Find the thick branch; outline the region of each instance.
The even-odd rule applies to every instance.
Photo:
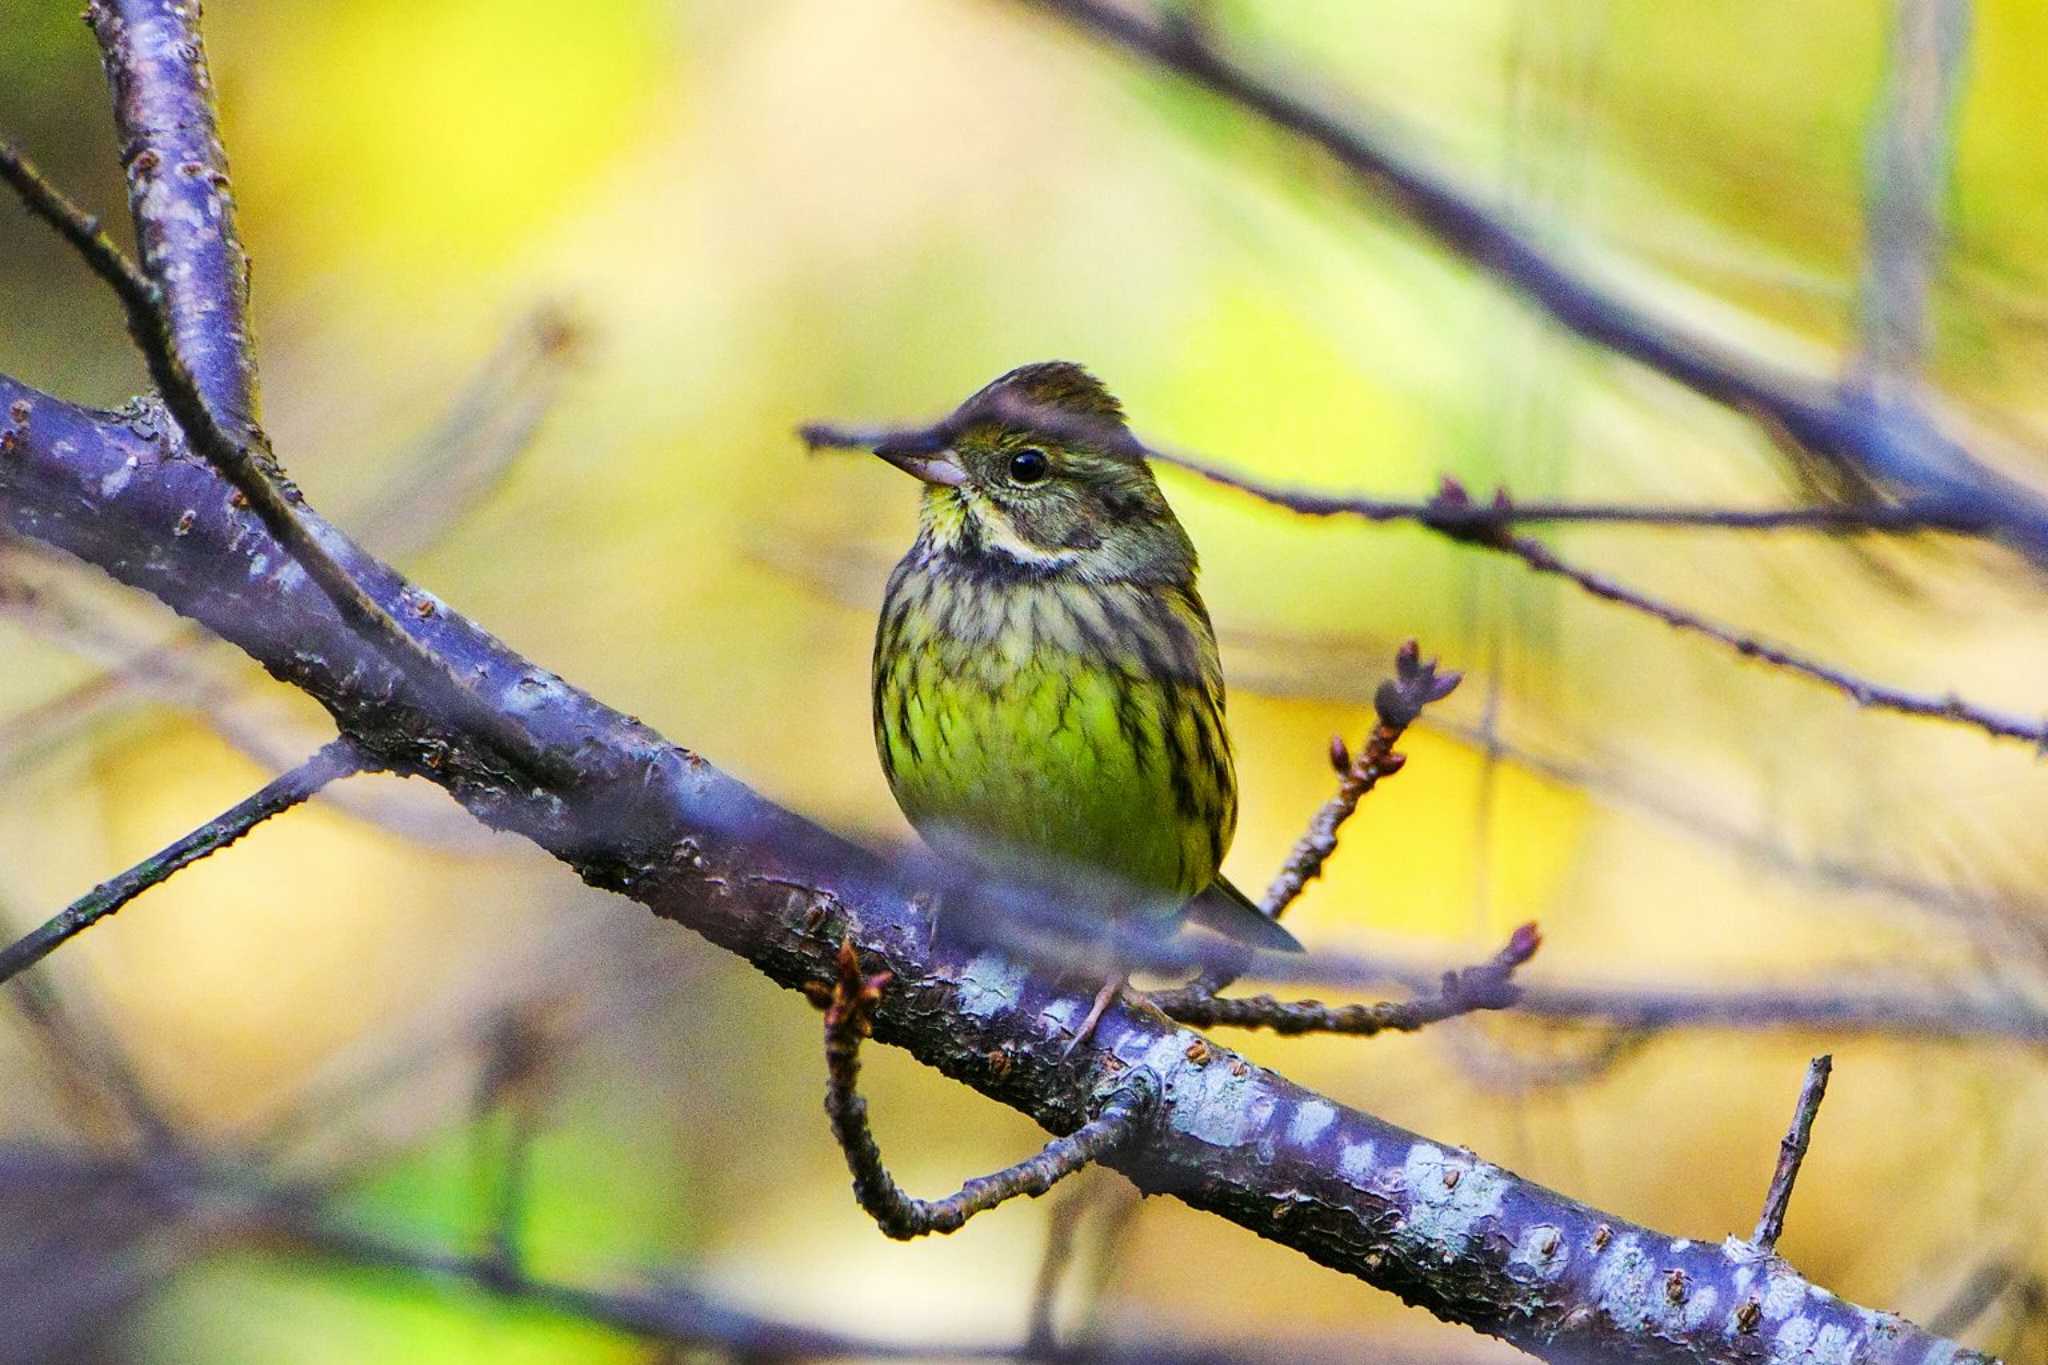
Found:
[[[55,187],[15,148],[0,140],[0,177],[16,190],[27,207],[73,245],[122,302],[129,329],[169,412],[194,450],[220,471],[288,554],[333,602],[341,615],[377,649],[425,686],[442,694],[443,704],[463,716],[465,726],[489,737],[505,758],[527,767],[547,764],[548,756],[533,744],[515,716],[484,704],[424,644],[352,576],[319,535],[296,487],[284,478],[260,430],[248,425],[234,431],[212,406],[173,333],[178,319],[167,310],[168,279],[198,266],[166,252],[156,264],[166,277],[150,279],[122,254],[93,219]],[[186,80],[203,95],[205,85],[194,45],[184,68]]]
[[[211,79],[201,41],[199,0],[93,0],[84,14],[101,46],[144,273],[159,286],[174,345],[190,371],[196,392],[229,431],[254,440],[258,413],[256,369],[248,324],[249,262],[236,232],[225,151],[216,128]]]
[[[1719,1246],[1672,1241],[1304,1089],[1164,1020],[1112,1006],[1088,1046],[1064,1058],[1067,1031],[1085,1003],[999,955],[935,946],[928,909],[884,864],[787,812],[517,655],[454,611],[439,608],[420,622],[421,639],[560,759],[559,770],[531,778],[508,772],[493,745],[361,641],[210,468],[190,456],[150,408],[96,415],[0,380],[0,525],[67,550],[196,618],[323,704],[376,764],[432,779],[488,823],[532,838],[594,884],[625,893],[742,956],[784,987],[830,989],[841,935],[851,934],[864,964],[893,978],[875,1013],[875,1036],[1064,1135],[1084,1125],[1094,1083],[1143,1066],[1159,1079],[1162,1107],[1142,1138],[1105,1157],[1145,1190],[1174,1195],[1453,1320],[1505,1338],[1553,1361],[1788,1362],[1788,1346],[1825,1334],[1866,1365],[1984,1362],[1902,1321],[1811,1292],[1796,1272],[1734,1240]],[[306,512],[357,580],[395,611],[429,598]]]

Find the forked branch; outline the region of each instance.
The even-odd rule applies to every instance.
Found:
[[[1411,1032],[1441,1021],[1471,1013],[1510,1008],[1520,999],[1520,988],[1513,983],[1514,973],[1532,958],[1542,941],[1534,922],[1521,925],[1497,953],[1483,963],[1444,973],[1437,990],[1412,1000],[1331,1006],[1315,1000],[1283,1001],[1267,995],[1227,999],[1197,988],[1151,994],[1148,998],[1174,1020],[1194,1027],[1229,1026],[1267,1030],[1284,1035],[1327,1033],[1368,1036],[1387,1031]]]
[[[824,1022],[828,1085],[825,1107],[853,1177],[856,1199],[888,1236],[900,1240],[956,1231],[972,1216],[1021,1195],[1037,1198],[1059,1182],[1134,1137],[1158,1105],[1157,1082],[1144,1070],[1129,1071],[1110,1087],[1097,1112],[1071,1134],[1052,1140],[1034,1156],[987,1176],[969,1179],[957,1193],[938,1200],[920,1200],[905,1193],[887,1170],[867,1122],[866,1104],[856,1091],[860,1042],[871,1029],[871,1014],[891,976],[888,972],[864,975],[851,937],[842,940],[836,961],[838,975],[825,1008]]]
[[[238,285],[221,273],[220,242],[236,242],[231,201],[219,186],[203,191],[203,207],[137,187],[132,197],[138,237],[145,245],[149,274],[126,257],[90,216],[46,179],[18,149],[0,140],[0,173],[32,213],[52,226],[111,288],[123,306],[128,327],[167,409],[196,453],[218,469],[344,619],[395,665],[436,690],[511,761],[530,769],[554,761],[513,717],[485,703],[361,584],[315,534],[296,488],[286,480],[261,431],[247,415],[253,405],[253,360],[248,360]],[[123,0],[93,11],[118,106],[145,126],[175,130],[189,107],[209,109],[203,140],[212,144],[210,98],[196,5],[155,0]],[[192,182],[226,174],[201,159],[164,167],[157,152],[144,145],[131,159],[131,177],[163,175],[189,195]],[[182,345],[185,330],[206,334],[226,330],[236,361],[209,347],[200,354],[218,361],[202,380]],[[244,414],[238,421],[217,410],[210,393]],[[195,212],[205,220],[204,232],[188,233]]]

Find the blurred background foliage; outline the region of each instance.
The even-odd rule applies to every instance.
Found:
[[[997,0],[214,1],[208,33],[256,291],[268,430],[313,502],[520,649],[796,808],[876,844],[906,838],[870,749],[866,662],[880,582],[914,526],[913,490],[871,461],[804,455],[790,432],[808,417],[921,418],[1023,360],[1079,358],[1121,391],[1141,432],[1289,484],[1420,495],[1442,475],[1528,497],[1776,504],[1796,490],[1781,453],[1747,421],[1563,336],[1274,132]],[[781,1316],[918,1338],[1012,1340],[1024,1329],[1046,1209],[1013,1204],[948,1239],[889,1244],[855,1207],[822,1117],[816,1016],[742,967],[395,780],[363,779],[175,880],[39,970],[185,1126],[341,1184],[348,1213],[426,1245],[477,1248],[487,1228],[487,1153],[508,1122],[532,1124],[525,1245],[537,1271],[597,1283],[669,1271]],[[1259,886],[1329,787],[1328,735],[1358,736],[1394,643],[1410,634],[1471,676],[1295,914],[1308,941],[1456,958],[1537,917],[1548,940],[1535,977],[1833,989],[1889,981],[1979,997],[2048,998],[2048,794],[2026,747],[1871,712],[1414,529],[1303,520],[1168,472],[1226,648],[1245,812],[1229,870]],[[1530,220],[1651,304],[1784,362],[1838,370],[1856,344],[1870,142],[1890,57],[1888,7],[1840,0],[1619,4],[1606,0],[1237,0],[1208,7],[1217,30]],[[1674,1235],[1717,1239],[1752,1222],[1806,1055],[1832,1046],[1837,1075],[1782,1249],[1805,1273],[1850,1298],[1936,1318],[1989,1275],[2008,1285],[1956,1330],[2022,1360],[2048,1348],[2024,1288],[2048,1269],[2048,1068],[2014,1045],[1685,1031],[1640,1041],[1498,1017],[1380,1041],[1227,1039],[1311,1085]],[[0,911],[16,931],[228,803],[318,742],[321,717],[228,656],[179,647],[199,690],[96,686],[108,664],[184,634],[166,614],[18,549],[0,567],[45,594],[0,629]],[[1589,528],[1542,533],[1585,563],[1888,681],[2038,713],[2048,653],[2039,573],[1980,545]],[[125,1248],[144,1269],[75,1349],[152,1361],[644,1359],[631,1339],[458,1286],[185,1232]],[[1957,105],[1927,375],[2041,483],[2048,314],[2048,92],[2037,77],[2048,13],[2030,0],[1981,0]],[[1090,1174],[1091,1227],[1061,1312],[1250,1342],[1311,1328],[1434,1360],[1512,1355],[1170,1201],[1120,1213],[1116,1177]],[[125,215],[103,84],[74,4],[0,0],[0,124],[110,221]],[[45,232],[0,212],[0,369],[69,397],[115,404],[143,383],[112,302]],[[1028,1150],[1029,1124],[898,1056],[870,1059],[878,1134],[907,1185],[931,1193]],[[125,1122],[68,1087],[19,1019],[0,1029],[0,1136],[131,1143]],[[543,1061],[506,1096],[483,1082],[503,1019],[541,1027]],[[450,496],[447,446],[482,470]],[[1844,886],[1840,864],[1893,883]]]

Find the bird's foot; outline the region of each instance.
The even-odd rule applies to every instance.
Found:
[[[1063,1060],[1090,1037],[1101,1017],[1109,1005],[1125,987],[1127,978],[1119,976],[1106,981],[1096,995],[1091,1008],[1076,1033],[1063,1050],[1061,1055]]]

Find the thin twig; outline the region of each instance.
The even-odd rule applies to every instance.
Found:
[[[1629,1030],[1699,1029],[1750,1032],[1792,1032],[1946,1040],[2006,1041],[2030,1047],[2048,1047],[2048,1010],[2017,996],[2002,999],[1961,993],[1937,994],[1903,983],[1876,981],[1858,990],[1844,991],[1822,984],[1773,987],[1690,990],[1647,984],[1566,981],[1544,981],[1524,986],[1516,1013],[1529,1018],[1598,1022]]]
[[[926,1345],[861,1337],[756,1315],[714,1299],[686,1283],[655,1284],[638,1290],[588,1288],[511,1271],[491,1258],[421,1248],[328,1222],[273,1218],[259,1225],[257,1231],[279,1235],[315,1252],[360,1265],[462,1281],[499,1298],[531,1305],[649,1339],[713,1348],[739,1360],[862,1359],[1003,1359],[1017,1354],[1013,1349],[954,1343]]]
[[[1332,739],[1331,760],[1340,777],[1338,790],[1316,813],[1302,837],[1295,844],[1264,895],[1260,907],[1270,918],[1278,919],[1322,869],[1336,848],[1338,832],[1360,802],[1381,780],[1392,777],[1405,766],[1406,756],[1396,752],[1394,747],[1426,706],[1450,696],[1464,676],[1458,671],[1437,672],[1436,660],[1422,661],[1417,642],[1411,639],[1397,650],[1394,677],[1382,681],[1373,697],[1377,722],[1359,753],[1352,757],[1340,736]]]
[[[235,842],[258,824],[305,801],[330,782],[361,770],[365,760],[351,741],[342,738],[325,745],[304,763],[282,775],[229,810],[91,891],[0,952],[0,983],[33,965],[68,940],[122,908],[143,891],[162,882],[181,869]]]
[[[2032,721],[1964,700],[1958,693],[1927,694],[1871,682],[1850,672],[1628,587],[1613,577],[1574,566],[1541,541],[1513,533],[1499,517],[1469,514],[1464,509],[1478,507],[1455,480],[1446,479],[1433,505],[1438,511],[1420,523],[1458,542],[1514,556],[1534,572],[1563,578],[1594,597],[1640,612],[1678,630],[1711,639],[1744,658],[1755,659],[1838,690],[1860,706],[1972,726],[1993,737],[2022,740],[2048,753],[2048,718]],[[1042,408],[1005,396],[990,401],[989,410],[964,409],[930,426],[898,428],[851,427],[820,423],[806,424],[798,433],[812,448],[859,448],[881,443],[945,443],[967,424],[994,416],[1025,423],[1053,435],[1099,442],[1148,458],[1164,457],[1119,425]],[[1233,476],[1231,486],[1292,511],[1316,513],[1320,504],[1297,493]]]
[[[117,628],[100,605],[74,594],[62,578],[30,584],[11,575],[0,559],[0,617],[81,656],[109,665],[108,671],[86,677],[76,685],[0,720],[0,782],[64,750],[109,714],[144,701],[187,710],[235,750],[272,772],[291,766],[311,745],[316,724],[263,715],[264,704],[237,673],[243,661],[226,651],[217,638],[196,627],[153,638],[133,628]],[[334,809],[423,845],[471,856],[491,850],[493,839],[465,814],[409,783],[334,789],[328,795]]]
[[[210,406],[197,379],[177,349],[174,319],[165,312],[164,294],[99,228],[98,222],[66,197],[11,145],[0,140],[0,177],[14,187],[29,209],[71,243],[121,300],[132,336],[169,411],[193,449],[217,469],[257,513],[266,528],[320,588],[339,615],[405,675],[433,689],[439,699],[449,703],[505,757],[540,773],[556,760],[536,746],[517,720],[482,700],[450,670],[444,661],[384,608],[321,541],[297,509],[302,497],[284,478],[261,433],[252,426],[247,440],[232,434]],[[138,232],[147,238],[152,225],[138,221]]]
[[[1227,1026],[1269,1030],[1283,1036],[1325,1032],[1367,1037],[1385,1031],[1416,1031],[1428,1025],[1469,1013],[1510,1008],[1518,1002],[1520,989],[1512,980],[1514,973],[1532,957],[1542,943],[1534,922],[1520,926],[1493,958],[1465,969],[1445,972],[1435,992],[1410,1001],[1330,1006],[1314,1000],[1282,1001],[1268,995],[1225,999],[1197,986],[1178,991],[1154,992],[1147,998],[1171,1018],[1194,1027]]]
[[[1376,523],[1412,522],[1445,533],[1480,533],[1526,524],[1583,524],[1756,532],[1803,530],[1840,534],[1987,533],[1996,522],[1987,515],[1936,502],[1748,508],[1677,504],[1641,504],[1513,499],[1503,488],[1489,499],[1447,498],[1442,492],[1426,498],[1392,498],[1327,492],[1266,482],[1190,452],[1163,448],[1149,442],[1142,445],[1144,457],[1310,517],[1353,517]],[[798,435],[813,449],[853,449],[913,439],[929,429],[816,422],[800,425]],[[1018,413],[1047,426],[1046,412],[1025,407]],[[1096,424],[1083,422],[1079,434],[1088,434]]]
[[[1810,1142],[1811,1131],[1825,1094],[1832,1067],[1832,1056],[1825,1054],[1812,1058],[1787,1132],[1781,1140],[1778,1160],[1751,1243],[1767,1254],[1773,1252],[1783,1231],[1787,1208]]]
[[[1360,752],[1354,758],[1340,736],[1332,736],[1330,759],[1340,778],[1337,792],[1319,808],[1277,872],[1258,907],[1269,918],[1277,921],[1317,876],[1336,848],[1339,830],[1378,782],[1399,772],[1407,759],[1393,748],[1426,706],[1449,696],[1463,678],[1457,670],[1438,674],[1435,660],[1421,661],[1417,642],[1411,638],[1396,651],[1395,676],[1382,681],[1373,696],[1377,722]],[[1231,985],[1240,973],[1226,967],[1210,969],[1183,993],[1191,1001],[1197,993],[1212,996]]]
[[[484,1254],[498,1265],[505,1276],[516,1278],[525,1272],[524,1237],[534,1142],[539,1130],[540,1110],[552,1051],[542,1018],[547,1002],[544,998],[529,1009],[514,1005],[502,1011],[490,1030],[489,1052],[478,1079],[471,1112],[476,1139],[477,1173],[489,1218],[484,1238]],[[493,1118],[502,1116],[505,1129],[499,1141],[493,1142]]]
[[[1144,1070],[1133,1070],[1107,1095],[1095,1116],[1070,1135],[1054,1139],[1032,1157],[990,1175],[968,1180],[956,1194],[928,1202],[906,1195],[886,1169],[867,1122],[865,1101],[856,1092],[860,1039],[870,1028],[869,1013],[880,998],[889,974],[863,975],[851,937],[843,940],[837,959],[838,978],[825,1012],[825,1048],[828,1072],[826,1111],[853,1176],[856,1199],[887,1236],[900,1240],[955,1231],[974,1215],[1020,1195],[1037,1196],[1131,1138],[1156,1106],[1157,1095]]]
[[[1922,693],[1869,681],[1858,675],[1626,586],[1611,576],[1580,568],[1566,561],[1541,542],[1525,536],[1506,534],[1474,539],[1474,543],[1514,555],[1536,572],[1563,578],[1592,595],[1655,618],[1674,629],[1711,639],[1743,657],[1766,663],[1834,689],[1851,699],[1857,706],[1973,726],[1991,737],[2021,740],[2048,754],[2048,719],[2032,721],[1968,701],[1953,691],[1943,694]]]
[[[354,510],[352,520],[365,543],[387,558],[402,559],[435,545],[462,516],[498,488],[558,402],[587,334],[575,316],[559,306],[543,305],[517,321],[461,387],[438,420],[400,451],[386,480]]]
[[[20,974],[6,983],[6,994],[49,1056],[58,1084],[83,1099],[87,1093],[103,1101],[110,1096],[149,1147],[163,1151],[180,1142],[179,1124],[137,1072],[114,1037],[95,1018],[83,1018],[77,997],[69,993],[60,997],[45,973]]]
[[[1310,517],[1350,516],[1376,523],[1411,522],[1442,532],[1486,532],[1521,524],[1588,524],[1680,529],[1758,532],[1800,530],[1840,534],[1909,534],[1932,531],[1982,535],[1995,524],[1989,516],[1942,504],[1879,504],[1746,508],[1673,504],[1596,503],[1552,500],[1517,501],[1502,490],[1490,499],[1449,501],[1440,494],[1427,498],[1393,499],[1284,487],[1254,478],[1192,454],[1149,447],[1150,458]]]

